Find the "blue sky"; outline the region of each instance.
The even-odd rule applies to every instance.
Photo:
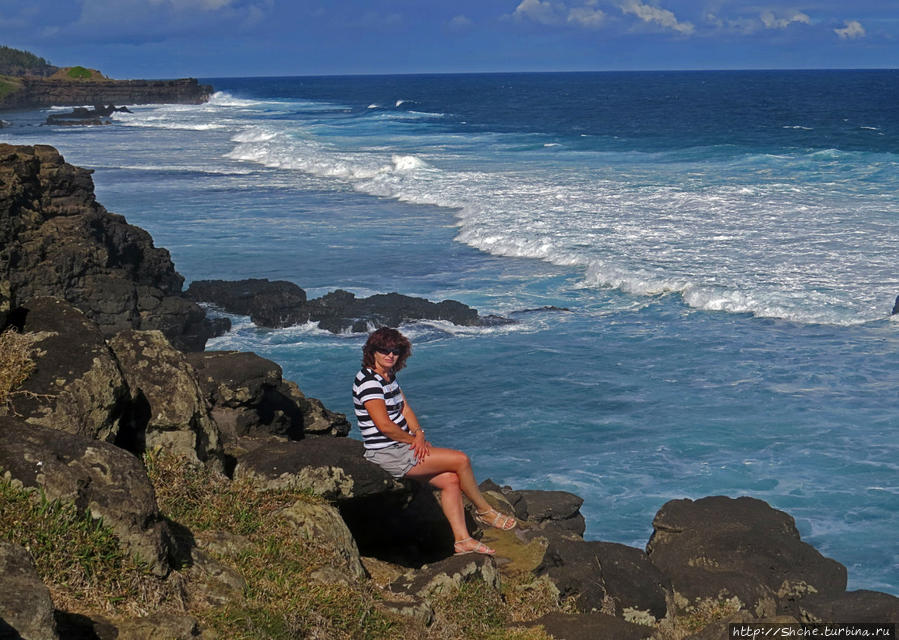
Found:
[[[29,50],[60,66],[81,65],[98,69],[113,77],[198,77],[445,72],[803,68],[899,68],[899,0],[811,0],[793,3],[765,0],[330,0],[0,0],[0,44]]]

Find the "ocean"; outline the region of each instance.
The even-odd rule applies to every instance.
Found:
[[[0,141],[53,144],[74,164],[92,168],[99,202],[152,234],[187,280],[263,278],[292,280],[314,297],[341,287],[360,296],[395,291],[436,301],[449,298],[517,322],[483,329],[427,321],[403,326],[415,347],[400,382],[433,443],[469,452],[478,477],[519,488],[572,491],[585,499],[586,537],[645,547],[656,511],[669,499],[753,495],[792,515],[804,540],[848,567],[850,589],[877,589],[899,595],[899,323],[889,315],[899,290],[899,71],[738,72],[574,73],[203,79],[217,90],[207,105],[136,106],[103,127],[71,128],[40,126],[48,111],[6,114]],[[352,415],[351,388],[365,335],[332,335],[310,324],[270,331],[233,316],[233,329],[206,348],[251,350],[276,361],[302,389],[332,409]]]

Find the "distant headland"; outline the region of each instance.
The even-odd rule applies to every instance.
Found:
[[[0,110],[22,110],[44,108],[51,106],[65,106],[125,104],[199,104],[208,100],[214,90],[211,86],[201,84],[194,78],[163,80],[118,80],[109,78],[99,71],[81,66],[57,67],[29,52],[2,46],[0,50]]]

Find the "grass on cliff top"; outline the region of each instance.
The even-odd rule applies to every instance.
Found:
[[[12,93],[21,89],[21,81],[13,77],[7,76],[0,76],[0,100]]]
[[[69,503],[48,499],[40,492],[21,488],[4,477],[0,477],[0,538],[26,548],[34,560],[38,575],[49,589],[56,608],[71,611],[97,611],[105,614],[142,615],[175,597],[176,585],[162,581],[150,573],[147,567],[124,551],[114,533],[100,521]]]
[[[18,333],[15,329],[9,329],[0,333],[0,412],[7,408],[10,398],[25,381],[34,369],[35,365],[32,348],[33,342],[30,336]]]
[[[62,68],[55,72],[50,78],[55,80],[82,81],[95,81],[108,79],[100,71],[86,68],[82,66],[75,66]]]
[[[316,570],[343,566],[343,560],[323,541],[298,536],[295,528],[278,513],[298,500],[323,503],[321,499],[304,492],[286,490],[260,491],[248,481],[231,481],[204,468],[186,466],[162,452],[145,456],[145,463],[157,493],[157,500],[163,513],[202,540],[205,532],[221,532],[242,537],[247,545],[213,554],[219,561],[235,568],[247,582],[244,602],[190,612],[221,637],[237,640],[286,640],[301,637],[337,639],[439,639],[449,638],[495,640],[510,638],[517,640],[544,640],[548,637],[540,630],[510,630],[521,617],[509,605],[527,600],[528,611],[534,608],[534,592],[525,594],[512,580],[507,590],[511,598],[480,585],[469,585],[441,596],[434,604],[436,621],[427,628],[422,623],[380,610],[378,602],[397,597],[381,591],[373,580],[324,583],[314,577]]]

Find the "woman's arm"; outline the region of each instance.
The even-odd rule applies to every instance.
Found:
[[[415,437],[406,432],[390,419],[387,410],[385,400],[378,398],[365,401],[364,404],[365,408],[372,420],[378,430],[387,437],[395,441],[409,444],[413,444]]]
[[[415,437],[412,446],[418,460],[421,461],[430,453],[430,444],[425,438],[424,431],[421,427],[416,415],[409,404],[404,395],[403,397],[404,403],[402,413],[406,420],[407,424]]]

